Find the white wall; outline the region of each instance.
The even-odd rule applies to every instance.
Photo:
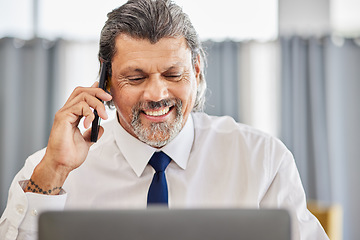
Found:
[[[279,31],[280,35],[291,35],[295,34],[304,35],[321,35],[329,33],[331,28],[330,23],[330,0],[279,0]]]

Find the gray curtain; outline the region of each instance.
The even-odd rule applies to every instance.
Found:
[[[46,146],[48,137],[52,123],[58,97],[57,88],[57,74],[59,62],[58,56],[60,51],[61,41],[50,42],[42,39],[35,39],[28,41],[23,41],[11,38],[4,38],[0,40],[0,105],[1,113],[0,126],[0,209],[3,213],[7,199],[8,190],[12,179],[24,164],[25,159],[31,154],[40,149]]]
[[[218,42],[208,41],[203,43],[207,56],[206,79],[208,87],[205,112],[212,115],[220,116],[227,115],[232,116],[235,120],[239,121],[239,110],[238,112],[239,104],[237,99],[239,99],[238,84],[239,80],[238,69],[238,57],[239,43],[231,41]]]
[[[328,150],[328,140],[326,126],[325,80],[324,63],[324,47],[322,42],[316,39],[303,39],[299,37],[294,37],[289,39],[281,38],[282,62],[282,124],[281,133],[282,139],[289,148],[294,154],[303,183],[308,198],[330,201],[330,180]]]
[[[360,118],[360,112],[358,104],[360,100],[360,48],[356,43],[356,39],[339,39],[335,41],[329,37],[323,37],[322,39],[310,38],[305,39],[297,36],[289,38],[281,38],[282,66],[282,139],[294,154],[304,186],[308,198],[315,199],[331,203],[340,203],[344,211],[344,220],[343,224],[345,240],[357,239],[360,234],[360,230],[357,225],[360,221],[360,209],[358,205],[360,198],[359,177],[360,162],[357,158],[360,154],[359,141],[360,130],[359,126]]]

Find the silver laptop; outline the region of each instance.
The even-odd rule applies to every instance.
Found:
[[[291,228],[290,217],[287,211],[278,209],[175,209],[153,208],[145,210],[120,210],[110,211],[102,210],[47,212],[40,215],[39,220],[39,240],[127,240],[224,240],[228,239],[247,240],[291,240]]]

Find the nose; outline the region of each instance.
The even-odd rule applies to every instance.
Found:
[[[160,76],[156,74],[157,75],[150,75],[144,90],[144,100],[147,101],[155,101],[155,102],[168,98],[169,96],[168,86],[166,80],[164,79]]]

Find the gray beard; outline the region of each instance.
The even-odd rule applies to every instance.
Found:
[[[141,111],[140,104],[139,104],[133,108],[133,117],[131,125],[135,134],[139,140],[153,147],[159,148],[164,146],[173,140],[178,134],[182,128],[183,117],[182,112],[182,104],[181,100],[176,100],[174,105],[176,113],[176,116],[174,121],[170,123],[165,122],[155,123],[151,123],[150,128],[145,128],[142,123],[139,117]],[[150,103],[149,106],[156,106],[160,107],[161,106],[169,106],[172,100],[164,100],[158,103]]]

